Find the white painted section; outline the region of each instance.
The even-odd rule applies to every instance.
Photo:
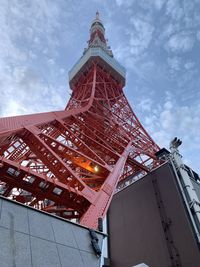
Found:
[[[71,81],[74,77],[80,70],[87,61],[92,57],[100,57],[123,77],[125,78],[125,74],[126,72],[124,67],[112,57],[111,57],[106,53],[104,52],[102,48],[98,47],[97,48],[92,47],[94,48],[89,48],[87,51],[78,61],[72,68],[69,72],[69,81]]]
[[[146,263],[142,263],[137,265],[131,266],[134,267],[151,267],[145,264]]]

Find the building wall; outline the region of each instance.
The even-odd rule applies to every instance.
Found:
[[[183,201],[177,186],[173,172],[169,164],[165,164],[143,178],[116,194],[114,197],[109,210],[109,235],[110,247],[111,267],[130,267],[143,262],[152,267],[167,267],[171,266],[196,267],[200,267],[200,255],[196,240],[187,215]],[[178,265],[172,265],[174,261]]]
[[[0,266],[3,267],[59,267],[63,266],[72,267],[99,267],[100,259],[95,256],[91,245],[91,240],[88,229],[81,226],[59,218],[17,203],[0,197]],[[103,234],[98,233],[100,248],[102,245]]]

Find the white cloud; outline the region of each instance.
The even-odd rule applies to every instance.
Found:
[[[166,6],[166,14],[170,16],[172,19],[176,20],[180,20],[181,18],[184,14],[183,8],[181,6],[181,1],[177,0],[168,0]]]
[[[162,129],[166,131],[170,129],[170,131],[171,133],[173,129],[174,131],[175,123],[175,116],[173,115],[173,111],[168,109],[164,108],[165,109],[161,112],[159,120],[160,120],[160,124]]]
[[[152,103],[152,99],[148,98],[146,98],[142,99],[138,104],[138,108],[143,112],[144,111],[150,111],[152,107],[153,101]]]
[[[115,0],[117,6],[121,7],[130,8],[132,6],[136,7],[137,5],[141,8],[145,10],[148,10],[154,8],[157,10],[160,10],[165,2],[167,1],[165,0],[155,0],[151,1],[141,0]]]
[[[153,1],[156,9],[160,10],[163,6],[166,1],[167,0],[155,0]]]
[[[195,64],[195,62],[193,62],[189,61],[191,62],[186,62],[184,66],[186,70],[190,70],[190,69],[194,68]]]
[[[183,153],[185,158],[187,162],[190,162],[191,166],[196,169],[199,169],[198,161],[199,163],[198,157],[194,158],[193,153],[198,155],[200,147],[200,119],[199,115],[200,111],[200,103],[196,102],[196,104],[189,106],[180,106],[170,93],[166,97],[164,102],[161,107],[159,105],[154,113],[150,115],[148,114],[144,119],[144,123],[145,127],[150,133],[153,139],[162,147],[168,148],[170,140],[176,136],[177,136],[183,140],[183,144],[181,148],[180,148]]]
[[[171,52],[187,52],[192,50],[194,43],[194,39],[191,35],[183,33],[179,33],[181,34],[176,34],[172,35],[167,44],[166,45],[166,49]]]
[[[145,51],[149,45],[152,38],[152,35],[154,31],[154,27],[145,17],[141,16],[142,17],[137,16],[133,16],[130,20],[130,22],[133,27],[133,28],[129,30],[130,40],[130,51],[132,54],[137,56]]]
[[[117,5],[120,7],[122,6],[129,7],[136,1],[134,0],[115,0]]]
[[[0,116],[9,116],[44,111],[65,106],[64,100],[59,99],[54,93],[56,84],[56,91],[59,92],[62,88],[56,80],[60,73],[55,61],[55,58],[57,53],[58,41],[55,37],[55,34],[60,25],[58,21],[59,12],[61,11],[55,3],[43,0],[27,2],[16,0],[10,6],[9,1],[1,1],[0,26],[0,33],[1,37],[0,48]],[[41,53],[45,46],[49,48],[46,54],[42,59]],[[51,72],[53,72],[55,77],[51,78]],[[49,67],[44,68],[45,64]]]
[[[164,104],[164,110],[166,110],[167,111],[172,109],[173,107],[173,102],[171,100],[167,100],[166,98],[166,102]]]
[[[167,60],[169,65],[171,69],[176,71],[180,70],[182,66],[182,62],[181,58],[175,57],[171,57],[173,58],[168,58]]]

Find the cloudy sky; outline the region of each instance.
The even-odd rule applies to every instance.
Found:
[[[91,1],[65,0],[1,0],[0,15],[0,117],[64,109],[71,93],[68,84],[68,72],[81,55],[89,37],[89,27],[97,9],[106,29],[106,34],[116,59],[127,68],[127,82],[124,90],[130,103],[140,120],[158,145],[168,147],[169,141],[176,135],[184,141],[180,150],[184,157],[184,162],[200,173],[199,157],[200,153],[200,6],[200,0],[95,0]]]

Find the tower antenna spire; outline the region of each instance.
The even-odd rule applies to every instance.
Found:
[[[99,20],[99,11],[97,9],[96,14],[96,19]]]

